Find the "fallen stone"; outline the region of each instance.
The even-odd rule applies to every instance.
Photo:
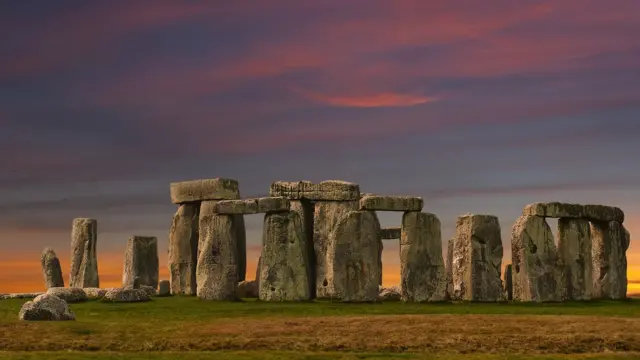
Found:
[[[80,288],[72,288],[52,287],[47,290],[46,294],[55,296],[63,300],[67,303],[75,303],[87,301],[88,297],[84,290]]]
[[[257,199],[258,203],[258,208],[257,212],[260,213],[285,212],[290,211],[291,207],[290,200],[284,197],[265,197]]]
[[[453,257],[454,241],[454,237],[448,240],[447,248],[446,267],[446,275],[447,289],[446,287],[447,295],[447,299],[449,300],[453,299],[454,294],[453,289]]]
[[[442,253],[441,223],[435,214],[417,212],[406,212],[402,219],[402,236],[400,240],[401,286],[402,301],[419,302],[437,302],[446,300],[446,271]]]
[[[148,294],[143,289],[121,288],[116,288],[107,292],[101,301],[110,302],[147,302],[151,300]]]
[[[330,292],[334,298],[339,299],[344,302],[375,302],[378,298],[381,273],[380,248],[382,243],[379,235],[381,226],[374,211],[350,211],[339,219],[331,236],[327,252],[327,277],[328,283],[332,288]]]
[[[394,287],[381,287],[379,292],[378,299],[380,301],[397,301],[401,300],[401,292],[400,287],[396,286],[392,286]]]
[[[83,290],[87,296],[88,300],[94,300],[103,298],[107,292],[113,289],[114,288],[85,288],[81,290]]]
[[[513,299],[513,291],[512,272],[513,274],[512,268],[512,264],[509,264],[505,266],[504,280],[505,300],[512,301]]]
[[[41,256],[41,264],[45,285],[45,289],[53,287],[64,287],[64,282],[60,262],[56,254],[53,249],[49,248],[45,248]]]
[[[237,298],[259,298],[259,290],[258,283],[254,280],[250,281],[243,281],[238,284],[237,293]]]
[[[308,271],[311,256],[308,252],[309,247],[307,244],[308,240],[303,230],[302,221],[297,212],[292,211],[287,213],[274,213],[265,215],[263,238],[263,246],[260,271],[259,298],[265,301],[306,301],[311,299]]]
[[[592,242],[593,281],[592,296],[593,299],[625,299],[627,291],[627,265],[626,252],[628,248],[627,232],[620,222],[614,221],[605,222],[601,221],[592,221],[590,224],[590,230]]]
[[[456,233],[454,237],[454,244],[452,265],[453,271],[453,300],[492,302],[503,300],[503,291],[501,277],[501,267],[503,251],[500,226],[497,216],[466,214],[458,217],[456,224]]]
[[[196,267],[198,255],[199,227],[199,205],[195,204],[185,204],[180,206],[174,216],[169,235],[168,264],[170,277],[171,291],[173,295],[196,295]]]
[[[212,213],[206,215],[201,213],[200,220],[200,236],[199,245],[200,249],[196,272],[197,282],[197,297],[204,300],[215,300],[232,301],[237,299],[238,269],[237,260],[238,254],[236,233],[233,215],[223,215]]]
[[[157,295],[157,291],[156,288],[149,286],[145,285],[141,285],[138,287],[134,287],[134,285],[128,285],[130,286],[123,287],[123,289],[132,290],[140,290],[144,291],[147,296],[152,297]]]
[[[401,237],[401,228],[399,227],[393,227],[391,228],[382,228],[381,231],[381,239],[384,240],[394,240],[398,239],[398,241]]]
[[[69,286],[78,288],[91,287],[99,287],[99,281],[96,250],[97,240],[97,223],[96,219],[80,218],[73,219],[71,237],[71,255],[70,278]]]
[[[315,201],[342,201],[359,200],[360,196],[359,184],[336,180],[328,180],[315,184],[307,181],[291,182],[287,182],[279,181],[272,183],[270,190],[270,196],[275,197],[281,196],[289,199],[296,200],[305,199]]]
[[[600,205],[584,205],[584,218],[585,218],[591,221],[600,221],[604,222],[615,221],[620,223],[624,223],[624,213],[620,208],[608,206]]]
[[[158,296],[161,297],[171,296],[170,282],[167,280],[161,280],[159,283]]]
[[[213,212],[220,214],[231,215],[235,215],[254,214],[258,213],[258,201],[255,199],[246,199],[244,200],[222,200],[215,202]]]
[[[558,223],[558,256],[559,264],[563,273],[563,281],[562,286],[563,296],[563,300],[591,300],[593,282],[592,279],[592,247],[589,221],[582,219],[559,218]]]
[[[125,253],[123,277],[123,287],[133,285],[134,278],[138,277],[140,285],[150,286],[157,289],[159,278],[159,263],[157,241],[157,237],[133,236],[128,240]]]
[[[584,215],[584,206],[578,204],[574,204],[555,202],[549,202],[547,203],[535,203],[525,206],[522,213],[523,216],[533,216],[557,218],[582,218]]]
[[[327,251],[331,241],[330,236],[340,218],[344,216],[348,212],[357,210],[358,206],[358,201],[319,201],[315,203],[315,210],[313,216],[313,242],[315,258],[315,267],[314,271],[316,288],[315,292],[317,298],[333,298],[336,296],[332,292],[333,287],[330,278],[326,275]]]
[[[517,301],[548,302],[558,302],[563,300],[564,293],[562,269],[560,265],[552,231],[543,217],[535,216],[520,216],[512,227],[512,240],[511,238],[513,272],[512,276],[513,286],[513,299]]]
[[[215,178],[213,179],[205,179],[170,183],[170,189],[171,201],[175,204],[180,204],[210,200],[231,200],[240,198],[238,182],[237,180],[222,178]]]
[[[400,211],[407,212],[405,211],[417,212],[422,210],[423,206],[423,199],[420,197],[394,196],[365,196],[360,199],[359,206],[361,210],[384,211]]]
[[[76,320],[75,314],[70,310],[66,302],[62,299],[54,295],[46,294],[37,296],[33,301],[26,302],[21,308],[19,314],[19,319],[27,321],[63,321]]]
[[[45,294],[42,292],[37,292],[35,293],[18,293],[0,294],[0,300],[19,299],[33,299],[40,295]]]

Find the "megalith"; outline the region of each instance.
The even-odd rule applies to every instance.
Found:
[[[198,256],[199,226],[199,221],[200,203],[189,203],[180,205],[174,216],[169,236],[168,263],[170,280],[171,293],[175,295],[196,295],[196,267]]]
[[[452,265],[453,271],[453,300],[458,300],[484,302],[495,302],[503,299],[503,293],[501,277],[501,267],[503,251],[499,221],[496,216],[488,215],[466,214],[457,218],[454,240]]]
[[[260,264],[259,285],[259,299],[266,301],[305,301],[311,299],[311,290],[309,284],[309,275],[310,257],[308,239],[303,229],[302,220],[296,211],[276,213],[267,213],[264,218],[263,247]]]
[[[197,288],[197,297],[204,300],[219,300],[232,301],[237,299],[238,272],[237,259],[238,255],[236,226],[233,221],[237,220],[234,215],[224,215],[207,212],[203,210],[200,215],[199,224],[199,252],[196,270]]]
[[[125,254],[123,276],[123,287],[129,286],[133,285],[136,277],[139,279],[139,285],[151,286],[155,289],[158,287],[159,275],[159,263],[157,241],[157,237],[135,236],[128,239]]]
[[[560,218],[558,221],[558,253],[559,263],[563,276],[562,288],[563,290],[563,300],[590,300],[592,292],[592,247],[589,221],[584,219]]]
[[[64,287],[64,283],[62,271],[59,259],[53,249],[49,248],[45,248],[41,256],[41,264],[45,285],[45,290],[53,287]]]
[[[350,211],[341,217],[338,221],[330,235],[327,251],[326,283],[331,287],[329,293],[334,298],[347,302],[368,302],[377,300],[381,273],[380,248],[381,244],[380,235],[380,224],[374,211]]]
[[[453,257],[454,241],[454,237],[448,240],[447,246],[446,267],[446,279],[447,285],[446,289],[447,293],[447,299],[449,300],[453,299]]]
[[[626,252],[629,246],[629,241],[628,232],[619,221],[591,221],[590,226],[591,236],[592,242],[593,280],[592,298],[597,299],[622,299],[626,298],[627,286],[627,265]]]
[[[505,268],[504,277],[503,284],[504,282],[505,299],[509,301],[513,301],[513,282],[512,280],[513,268],[512,264],[508,264]]]
[[[403,301],[420,302],[433,302],[446,300],[446,290],[447,284],[446,273],[442,250],[441,223],[435,214],[419,212],[405,212],[402,219],[402,229],[400,243],[401,280],[401,297]]]
[[[524,215],[518,218],[512,229],[511,245],[512,249],[513,280],[513,299],[517,301],[550,302],[562,301],[564,294],[562,269],[559,264],[557,252],[552,232],[544,217]]]
[[[69,286],[78,288],[91,287],[99,287],[99,280],[97,258],[96,248],[97,242],[97,220],[88,218],[75,218],[72,223],[71,242],[70,279]]]

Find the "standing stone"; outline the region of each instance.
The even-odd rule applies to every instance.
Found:
[[[558,256],[551,229],[543,217],[535,216],[520,216],[513,227],[511,243],[512,251],[512,261],[514,272],[512,276],[513,282],[513,299],[517,301],[550,302],[562,301],[564,290],[563,291],[562,271],[558,261]]]
[[[454,242],[454,238],[448,239],[447,250],[446,266],[447,298],[449,300],[453,299],[453,256]]]
[[[274,213],[266,214],[264,219],[263,246],[260,269],[259,299],[266,301],[305,301],[311,299],[309,283],[309,263],[308,240],[303,230],[302,221],[297,212],[292,211],[284,213]]]
[[[159,262],[157,244],[157,237],[134,236],[128,240],[125,255],[123,277],[123,287],[133,285],[135,277],[139,278],[139,285],[151,286],[155,289],[158,287],[159,275]]]
[[[171,289],[172,294],[177,295],[196,295],[196,267],[198,256],[199,222],[200,203],[181,204],[174,216],[169,236],[168,261]]]
[[[380,224],[374,211],[350,211],[339,219],[331,236],[331,240],[328,245],[326,274],[327,282],[331,288],[329,293],[345,302],[368,302],[377,300],[381,273],[380,248],[381,243],[380,236]]]
[[[458,300],[488,302],[499,301],[503,299],[503,293],[501,277],[501,267],[503,252],[499,222],[497,216],[466,214],[457,219],[453,253],[453,299]]]
[[[45,290],[53,287],[64,287],[64,282],[60,262],[58,258],[53,249],[49,248],[45,248],[41,256],[41,263],[45,285]]]
[[[558,221],[558,250],[559,262],[563,275],[563,281],[562,285],[563,293],[563,299],[570,300],[590,300],[592,292],[592,249],[590,229],[590,225],[588,220],[580,219],[560,218]]]
[[[70,279],[69,286],[78,288],[91,287],[99,287],[99,281],[96,250],[97,240],[97,220],[86,218],[77,218],[73,220],[72,226]]]
[[[590,227],[592,242],[593,280],[592,298],[597,299],[622,299],[626,298],[627,286],[627,263],[626,254],[629,244],[629,240],[626,229],[617,221],[603,222],[605,221],[592,221]]]
[[[308,200],[303,199],[299,200],[290,200],[290,210],[295,212],[299,215],[306,239],[307,252],[309,255],[308,262],[308,268],[307,266],[311,300],[316,298],[316,259],[313,238],[314,240],[314,204]]]
[[[163,297],[169,296],[171,293],[170,286],[170,282],[167,280],[161,280],[159,283],[158,292],[158,296]]]
[[[238,281],[244,281],[246,277],[247,254],[246,253],[246,230],[245,223],[243,215],[233,215],[234,219],[233,223],[236,238],[237,252],[237,265]]]
[[[238,276],[237,255],[238,257],[235,219],[235,215],[222,215],[201,211],[199,225],[199,254],[196,273],[197,281],[197,297],[206,300],[219,300],[232,301],[237,299],[236,295],[238,282]]]
[[[504,279],[505,296],[506,300],[511,301],[513,300],[513,292],[512,271],[512,264],[508,264],[505,268]]]
[[[337,296],[332,291],[333,287],[330,278],[327,274],[327,250],[330,245],[330,234],[335,228],[339,220],[348,212],[357,210],[359,205],[359,201],[317,201],[315,204],[315,212],[313,218],[314,222],[313,229],[314,233],[313,240],[315,258],[316,298],[332,298]]]
[[[400,242],[401,280],[401,295],[403,301],[422,302],[433,302],[446,300],[446,272],[442,252],[441,224],[438,218],[434,214],[419,212],[405,212],[402,219],[402,230]]]

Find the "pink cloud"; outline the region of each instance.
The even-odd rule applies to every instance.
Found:
[[[306,98],[321,103],[339,107],[354,107],[361,108],[384,107],[405,107],[418,105],[438,101],[438,98],[420,95],[393,93],[380,93],[369,95],[339,96],[341,95],[326,95],[315,92],[299,90],[297,92]]]

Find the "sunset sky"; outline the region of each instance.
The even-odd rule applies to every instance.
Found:
[[[345,180],[359,183],[363,192],[424,197],[424,210],[440,217],[444,243],[454,234],[456,217],[467,212],[498,215],[501,223],[506,262],[510,262],[510,231],[523,206],[536,200],[604,204],[622,207],[632,239],[628,255],[629,292],[640,292],[640,23],[640,0],[490,0],[387,0],[151,1],[22,0],[0,3],[0,293],[43,290],[39,258],[44,246],[52,246],[60,257],[68,284],[71,222],[76,217],[98,218],[98,263],[102,287],[120,286],[125,243],[132,234],[158,236],[162,278],[168,278],[166,263],[168,232],[176,206],[169,201],[169,182],[214,177],[237,178],[242,197],[265,196],[275,180]],[[262,215],[247,216],[249,277],[253,278],[262,228]],[[383,259],[385,285],[399,283],[398,243],[386,241]],[[378,213],[383,226],[400,226],[401,213]]]

